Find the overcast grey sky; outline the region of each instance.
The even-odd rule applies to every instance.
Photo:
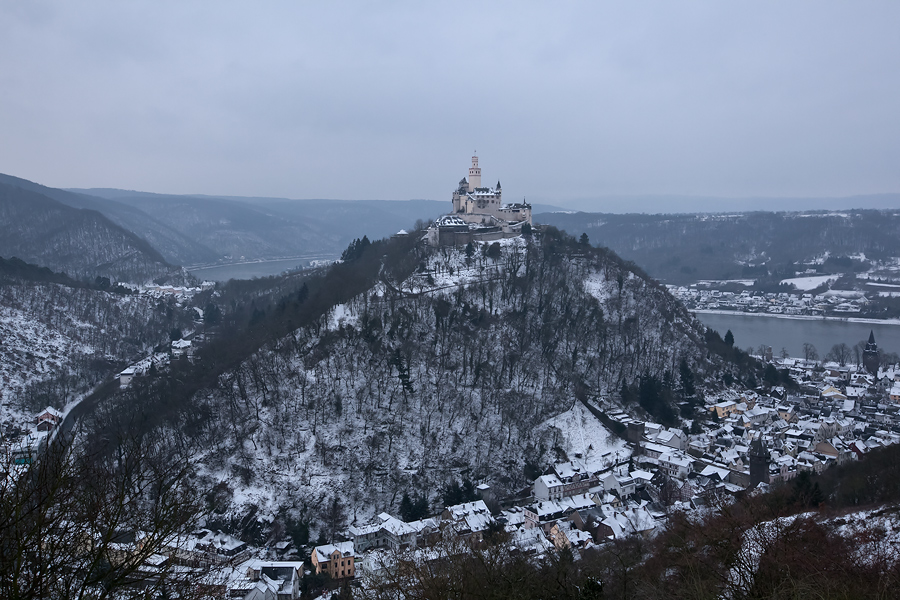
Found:
[[[485,182],[502,181],[506,198],[558,204],[617,194],[677,194],[731,196],[835,196],[900,191],[900,2],[757,1],[749,2],[495,2],[315,2],[78,1],[0,0],[0,171],[56,187],[116,187],[158,192],[361,199],[446,199],[467,168],[473,149],[478,151]]]

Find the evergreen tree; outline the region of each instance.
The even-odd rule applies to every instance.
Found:
[[[209,303],[204,310],[203,317],[204,322],[208,325],[214,325],[218,324],[221,320],[221,311],[215,303]]]
[[[403,521],[408,522],[416,520],[415,514],[415,507],[408,493],[405,492],[401,500],[399,508],[399,516]]]
[[[729,347],[733,347],[735,340],[734,341],[734,336],[731,330],[729,329],[726,333],[724,337],[724,341]]]
[[[413,505],[414,514],[413,519],[414,520],[420,519],[425,517],[428,515],[429,509],[427,497],[423,496],[418,496]]]
[[[357,238],[343,251],[341,258],[343,262],[351,262],[360,258],[365,251],[371,244],[371,243],[365,234],[361,239]]]

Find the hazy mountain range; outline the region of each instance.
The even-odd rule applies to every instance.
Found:
[[[868,269],[878,261],[887,264],[900,255],[900,210],[845,210],[841,211],[772,212],[753,212],[726,214],[672,214],[546,213],[535,215],[535,222],[556,226],[577,237],[587,233],[591,244],[607,246],[624,258],[638,264],[652,276],[670,283],[686,283],[704,279],[743,279],[789,278],[810,268],[826,274]]]
[[[0,256],[20,258],[80,278],[102,275],[122,279],[158,278],[172,272],[172,265],[195,266],[258,260],[337,257],[352,240],[365,235],[374,240],[413,227],[417,220],[429,220],[448,211],[449,201],[421,200],[398,201],[303,199],[158,194],[106,188],[61,190],[0,174],[2,215]],[[571,212],[553,205],[534,205],[535,222],[554,225],[576,236],[587,232],[592,244],[607,246],[664,281],[684,283],[704,279],[791,277],[795,266],[823,256],[864,255],[870,259],[900,256],[899,217],[893,209],[854,209],[826,212],[826,208],[842,206],[900,206],[900,194],[840,198],[808,199],[747,198],[743,199],[706,198],[711,213],[677,214],[678,206],[696,205],[697,198],[677,196],[642,196],[608,202],[632,212],[628,214]],[[766,213],[760,209],[807,206],[821,211]],[[118,241],[104,244],[103,252],[78,245],[99,238]],[[645,207],[658,207],[664,214],[636,214]]]

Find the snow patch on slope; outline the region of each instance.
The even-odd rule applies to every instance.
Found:
[[[616,460],[616,453],[625,449],[626,445],[625,441],[619,438],[608,429],[591,413],[580,402],[576,401],[571,409],[546,421],[541,427],[553,427],[559,430],[563,440],[562,447],[571,458],[579,452],[588,469],[592,471],[599,471],[614,464]]]

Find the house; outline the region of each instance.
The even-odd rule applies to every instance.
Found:
[[[601,530],[600,525],[606,517],[601,507],[595,506],[574,511],[569,516],[569,520],[580,530],[589,533],[595,543],[601,543],[606,535]]]
[[[891,388],[889,393],[889,397],[892,402],[896,402],[900,403],[900,383],[894,383]]]
[[[651,442],[645,442],[642,446],[644,456],[651,459],[658,459],[661,455],[666,454],[672,451],[671,447]]]
[[[797,421],[797,416],[796,411],[794,406],[790,405],[779,405],[776,409],[779,417],[788,423],[792,423]]]
[[[215,533],[208,529],[201,529],[187,536],[175,535],[163,541],[159,553],[178,565],[197,568],[204,568],[214,565],[237,564],[243,562],[249,558],[250,552],[246,543],[228,534],[219,531]],[[140,533],[136,537],[136,548],[140,551],[149,538]]]
[[[303,573],[303,562],[287,561],[268,561],[252,560],[245,564],[247,568],[246,577],[229,585],[231,597],[241,597],[246,599],[296,600],[300,594],[300,583]]]
[[[196,548],[200,550],[221,555],[225,557],[235,557],[247,551],[247,543],[234,537],[229,534],[218,531],[214,534],[211,530],[205,529],[199,531],[199,535],[196,541]]]
[[[118,376],[120,381],[120,388],[126,388],[132,381],[136,374],[136,368],[132,366],[127,368],[120,372]]]
[[[315,547],[311,555],[311,561],[317,574],[327,573],[332,579],[351,578],[355,577],[355,555],[353,542],[342,542],[334,544],[329,544]]]
[[[36,416],[37,431],[50,431],[63,421],[63,416],[61,412],[49,406]]]
[[[830,440],[822,441],[817,443],[814,448],[814,452],[821,454],[833,459],[839,465],[854,458],[853,450],[838,438],[836,437]]]
[[[441,521],[449,522],[454,528],[457,534],[464,537],[479,533],[486,530],[493,519],[492,515],[483,500],[480,500],[472,502],[464,503],[445,508],[441,516]]]
[[[386,513],[381,513],[375,519],[373,523],[361,527],[351,526],[349,532],[353,538],[354,546],[357,552],[364,552],[371,548],[389,548],[396,551],[416,547],[419,543],[420,534],[426,536],[438,528],[435,520],[427,519],[409,523],[400,520]]]
[[[578,460],[575,460],[564,463],[556,463],[553,468],[554,473],[563,485],[563,496],[568,497],[586,493],[592,488],[598,485],[599,481],[598,477],[590,472],[587,468],[585,464]]]
[[[32,464],[38,455],[46,440],[45,436],[35,437],[30,434],[9,450],[9,464],[22,465]]]
[[[511,534],[510,542],[511,546],[511,552],[516,552],[529,555],[539,554],[543,554],[554,547],[552,543],[548,540],[541,529],[537,528],[533,528],[527,529],[523,528],[515,531]]]
[[[514,506],[501,512],[501,518],[505,523],[506,531],[511,532],[523,529],[530,529],[536,527],[539,521],[539,516],[526,507]]]
[[[573,549],[582,549],[593,543],[593,539],[590,533],[581,530],[568,521],[559,521],[551,527],[548,536],[556,548],[561,550],[566,548]]]
[[[726,401],[720,402],[712,406],[711,410],[715,412],[718,418],[723,419],[738,411],[738,405],[733,401]]]
[[[193,348],[190,340],[180,339],[171,342],[171,349],[173,358],[178,358],[184,356],[191,356],[193,353]]]
[[[525,508],[527,511],[536,518],[537,524],[549,531],[550,523],[565,516],[567,509],[568,508],[555,501],[539,501]]]
[[[615,492],[621,499],[634,493],[636,489],[636,484],[633,478],[627,475],[616,474],[615,472],[610,472],[603,480],[604,488],[608,491]]]
[[[824,387],[820,390],[820,397],[823,401],[846,400],[847,396],[838,389],[834,387],[829,385]]]
[[[685,450],[687,446],[687,435],[682,431],[678,429],[668,429],[658,433],[654,441],[659,444],[678,450]]]
[[[636,534],[646,538],[651,536],[657,526],[656,522],[647,510],[643,508],[636,508],[612,513],[603,521],[604,528],[601,528],[608,538],[621,538]]]
[[[691,471],[691,461],[682,455],[680,456],[675,453],[671,453],[663,455],[658,459],[660,468],[662,470],[671,477],[681,479],[685,479]]]
[[[539,500],[556,500],[561,499],[564,495],[565,486],[555,474],[541,475],[535,480],[533,488],[535,498]]]

